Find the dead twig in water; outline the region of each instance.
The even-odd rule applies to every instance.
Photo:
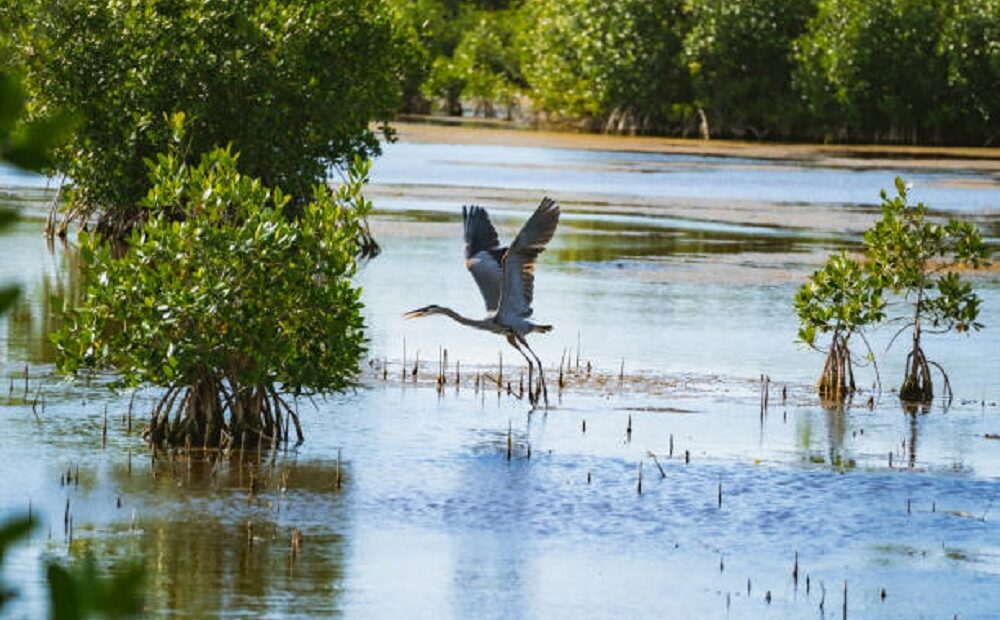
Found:
[[[651,451],[647,451],[648,456],[649,456],[653,459],[654,463],[657,467],[662,478],[666,478],[666,474],[663,468],[659,462],[656,454]]]
[[[335,481],[336,489],[340,490],[342,485],[341,461],[342,449],[338,446],[337,453],[337,459],[336,466]]]
[[[846,579],[844,582],[843,597],[843,601],[842,616],[843,620],[848,620],[848,583]]]
[[[37,411],[37,404],[38,404],[41,386],[39,386],[32,403],[32,411],[36,421],[40,423],[41,421]],[[43,407],[44,410],[44,404]]]
[[[794,560],[792,574],[794,587],[797,589],[798,586],[799,570],[798,553],[797,550],[794,553]]]

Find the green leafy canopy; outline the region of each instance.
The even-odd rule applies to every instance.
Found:
[[[810,346],[814,346],[817,333],[843,332],[847,336],[867,326],[876,324],[884,318],[885,304],[881,288],[862,267],[858,261],[852,258],[844,251],[831,256],[823,268],[815,272],[796,294],[794,305],[800,321],[799,338]]]
[[[964,267],[978,268],[988,264],[991,253],[974,223],[949,218],[944,224],[927,218],[927,207],[922,203],[908,204],[909,186],[898,176],[895,181],[896,193],[893,197],[882,191],[882,218],[864,235],[870,271],[879,284],[899,295],[911,305],[915,323],[926,322],[939,331],[981,329],[982,325],[977,322],[981,300],[973,290],[972,284],[961,276],[958,270]]]
[[[679,119],[678,104],[689,103],[689,82],[679,57],[684,29],[682,0],[569,0],[562,2],[526,0],[523,10],[527,12],[522,65],[535,104],[555,119],[584,119],[593,127],[608,126],[613,119],[619,124],[643,131],[670,126]]]
[[[356,155],[368,156],[379,151],[379,135],[392,136],[387,126],[400,102],[400,76],[407,46],[385,3],[379,0],[305,0],[298,2],[261,2],[257,0],[137,0],[126,2],[86,1],[49,3],[30,13],[23,42],[16,48],[29,70],[28,85],[41,110],[62,106],[80,112],[85,120],[68,146],[57,153],[56,168],[74,181],[70,207],[83,221],[96,216],[100,232],[121,238],[145,215],[139,204],[150,187],[143,162],[168,148],[171,136],[158,121],[166,113],[181,109],[188,113],[190,150],[196,156],[227,143],[241,153],[240,168],[270,187],[280,187],[299,199],[308,199],[313,184],[325,181],[329,165],[345,165]]]
[[[82,307],[71,311],[66,327],[54,336],[61,355],[60,370],[72,373],[88,367],[117,370],[124,385],[149,384],[174,387],[194,384],[205,375],[228,379],[233,385],[281,385],[290,392],[340,390],[353,381],[358,361],[365,349],[359,289],[351,285],[371,204],[361,194],[369,169],[369,161],[356,157],[340,187],[314,186],[309,202],[293,220],[284,213],[292,197],[238,171],[238,155],[227,148],[207,152],[196,165],[188,166],[175,150],[147,163],[151,188],[140,205],[149,215],[146,226],[129,234],[125,255],[117,257],[94,235],[81,233],[85,296]]]

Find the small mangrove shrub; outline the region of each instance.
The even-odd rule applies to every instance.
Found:
[[[800,322],[799,339],[815,349],[818,335],[830,334],[830,344],[818,388],[821,398],[841,399],[855,390],[850,343],[852,335],[860,333],[868,350],[865,357],[874,365],[875,357],[863,333],[864,329],[889,323],[898,329],[889,342],[888,351],[900,334],[910,331],[912,345],[906,359],[903,381],[898,394],[904,402],[928,403],[934,395],[931,366],[941,371],[946,398],[951,401],[952,393],[949,378],[940,364],[927,358],[922,345],[923,334],[976,331],[984,327],[978,320],[981,300],[968,280],[960,275],[964,269],[988,266],[991,253],[974,224],[952,218],[943,223],[927,218],[927,207],[922,203],[908,205],[909,186],[898,176],[895,180],[896,194],[891,197],[882,190],[882,217],[864,234],[864,252],[860,262],[843,252],[836,254],[799,289],[794,303]]]
[[[922,346],[922,335],[955,332],[977,331],[984,326],[977,321],[982,300],[975,292],[971,283],[960,275],[961,269],[982,267],[988,264],[990,252],[975,224],[949,218],[945,224],[929,220],[925,204],[908,205],[908,185],[898,176],[895,181],[896,195],[891,197],[882,190],[882,217],[864,236],[870,271],[877,284],[895,293],[898,302],[888,321],[901,324],[889,345],[901,334],[910,331],[911,349],[906,358],[904,377],[899,392],[902,401],[929,402],[934,394],[930,370],[931,365],[941,371],[946,398],[950,401],[952,394],[948,376],[938,363],[927,358]]]
[[[849,346],[852,336],[859,334],[863,338],[862,330],[876,324],[884,318],[885,303],[879,286],[863,268],[860,263],[845,252],[831,255],[824,267],[811,275],[808,281],[797,292],[794,304],[800,323],[798,338],[814,349],[823,350],[817,342],[819,336],[829,334],[830,339],[824,368],[817,385],[820,396],[825,399],[840,400],[856,390],[852,356]],[[874,356],[869,346],[866,358],[869,363],[875,364]]]
[[[151,188],[140,206],[148,212],[147,224],[130,232],[121,256],[96,235],[82,233],[79,240],[84,261],[84,298],[81,307],[71,310],[66,326],[55,337],[62,371],[75,374],[85,369],[108,369],[118,374],[120,387],[150,385],[163,388],[145,433],[152,444],[214,448],[288,439],[288,424],[294,424],[299,441],[303,436],[295,411],[286,400],[289,395],[342,390],[353,382],[365,346],[359,289],[351,283],[368,233],[365,218],[372,206],[361,194],[371,163],[356,157],[340,187],[314,186],[310,200],[292,216],[286,211],[293,197],[237,171],[238,154],[217,147],[191,167],[174,150],[149,163]]]

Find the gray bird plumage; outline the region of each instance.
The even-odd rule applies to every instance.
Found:
[[[502,273],[502,261],[506,248],[500,247],[497,233],[485,209],[479,206],[463,207],[463,221],[465,245],[465,265],[472,275],[482,294],[488,312],[495,312],[499,305]]]
[[[553,237],[558,223],[560,211],[557,203],[546,197],[541,202],[508,248],[501,247],[497,233],[485,209],[479,206],[463,207],[463,232],[465,244],[465,263],[481,292],[488,313],[486,318],[478,320],[465,317],[449,308],[433,305],[407,312],[405,318],[415,318],[435,314],[443,314],[462,324],[506,336],[508,342],[524,356],[529,366],[529,386],[533,385],[533,366],[537,363],[540,379],[540,389],[548,402],[541,362],[524,337],[533,332],[549,332],[552,325],[539,325],[529,320],[533,312],[534,272],[538,256]],[[533,388],[528,388],[533,404],[538,396]],[[534,361],[523,351],[522,345],[534,357]]]
[[[534,271],[538,257],[553,236],[559,219],[559,207],[554,201],[546,197],[536,209],[505,253],[502,263],[503,275],[498,313],[503,323],[512,323],[518,319],[524,320],[531,316],[534,287]]]

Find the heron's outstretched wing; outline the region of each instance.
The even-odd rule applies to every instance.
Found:
[[[504,256],[502,284],[498,314],[502,318],[528,318],[532,312],[531,306],[533,299],[534,269],[537,258],[553,236],[559,219],[559,205],[546,196],[522,228]]]
[[[485,209],[479,206],[463,207],[463,217],[465,248],[465,264],[479,287],[488,312],[496,311],[499,303],[502,273],[501,261],[504,251],[499,245],[498,235]]]

